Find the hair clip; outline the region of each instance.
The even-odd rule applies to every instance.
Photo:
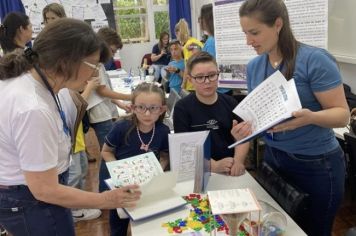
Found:
[[[0,30],[4,32],[5,32],[6,28],[6,26],[2,24],[0,24]]]
[[[24,50],[24,55],[27,60],[31,63],[33,62],[35,56],[36,58],[37,54],[37,53],[33,51],[31,47],[26,47]]]

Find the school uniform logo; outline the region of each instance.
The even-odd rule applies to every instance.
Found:
[[[219,129],[218,121],[214,119],[210,119],[212,120],[208,120],[205,124],[192,125],[191,127],[193,128],[196,127],[200,127],[205,126],[206,129],[215,130]]]

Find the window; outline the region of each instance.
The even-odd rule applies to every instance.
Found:
[[[168,0],[114,0],[114,9],[117,26],[118,31],[124,43],[140,43],[152,41],[156,41],[158,39],[161,32],[165,31],[169,32]],[[154,14],[148,14],[152,12]]]

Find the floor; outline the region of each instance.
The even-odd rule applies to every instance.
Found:
[[[348,190],[345,195],[345,198],[336,218],[333,229],[332,236],[344,236],[346,231],[350,228],[356,225],[356,200],[351,201],[350,193]],[[76,222],[76,234],[79,236],[85,236],[89,235],[96,236],[109,236],[108,211],[103,211],[102,216],[98,219],[85,222]],[[98,179],[99,161],[97,161],[89,164],[89,172],[87,178],[86,189],[92,191],[97,191],[98,187]],[[87,139],[87,146],[89,154],[99,159],[99,153],[95,139],[92,132],[89,132]]]

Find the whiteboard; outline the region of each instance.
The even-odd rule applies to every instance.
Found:
[[[336,58],[340,62],[344,62],[349,63],[356,64],[356,4],[356,0],[329,0],[328,35],[328,49]]]

